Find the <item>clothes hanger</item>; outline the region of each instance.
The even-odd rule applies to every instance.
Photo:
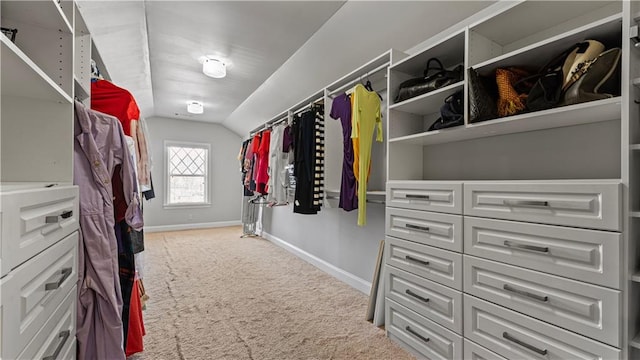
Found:
[[[366,89],[371,92],[375,92],[378,96],[382,102],[383,99],[382,96],[373,89],[372,86],[371,81],[370,83],[368,72],[367,74],[367,79],[365,84],[364,85],[365,89]]]

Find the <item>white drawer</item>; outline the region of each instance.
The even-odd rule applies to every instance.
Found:
[[[385,311],[386,317],[385,326],[387,334],[390,338],[403,344],[409,347],[412,352],[422,358],[435,359],[461,359],[463,342],[462,337],[443,327],[392,301],[387,301]]]
[[[529,359],[560,360],[597,359],[602,360],[619,359],[621,354],[620,350],[546,323],[465,294],[464,299],[464,331],[465,337],[509,359]]]
[[[77,294],[75,286],[67,297],[47,322],[21,354],[18,359],[75,359],[76,355],[75,343],[76,327],[76,314]]]
[[[423,181],[387,181],[387,198],[386,202],[387,206],[410,209],[450,213],[458,214],[462,214],[462,182],[445,181],[441,182]]]
[[[393,267],[387,267],[385,283],[385,293],[388,298],[447,328],[460,334],[462,333],[462,293],[445,286],[436,283]]]
[[[12,191],[2,192],[0,200],[2,204],[1,215],[2,230],[0,232],[1,252],[2,257],[1,266],[1,276],[5,275],[11,270],[34,256],[74,231],[78,228],[78,186],[57,186],[49,188],[35,188]]]
[[[385,243],[385,256],[387,264],[425,278],[456,289],[461,291],[462,287],[462,254],[452,252],[416,243],[387,236]]]
[[[463,359],[468,360],[507,360],[507,359],[465,338],[464,343],[464,355]]]
[[[1,330],[3,358],[14,359],[20,353],[42,327],[76,284],[77,280],[77,256],[78,232],[75,232],[38,255],[11,272],[0,281],[0,286],[2,305],[2,326]]]
[[[591,181],[536,181],[468,182],[464,184],[464,214],[468,215],[513,220],[609,230],[620,230],[621,226],[620,206],[621,192],[620,182],[611,180]]]
[[[499,220],[468,217],[464,217],[464,249],[465,253],[502,262],[550,273],[561,276],[614,288],[620,288],[621,237],[619,233],[554,226]]]
[[[464,255],[464,288],[465,292],[497,304],[606,343],[616,347],[620,346],[621,313],[620,309],[621,297],[620,291],[614,290],[546,274]]]
[[[386,208],[386,230],[388,235],[429,245],[442,248],[453,251],[462,252],[463,244],[462,237],[463,223],[461,215],[455,215],[421,211],[392,208]]]

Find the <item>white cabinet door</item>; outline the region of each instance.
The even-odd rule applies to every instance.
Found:
[[[584,181],[529,181],[464,182],[464,215],[494,218],[579,227],[619,231],[621,227],[621,185],[619,181]]]
[[[387,181],[387,196],[386,205],[392,207],[458,214],[462,214],[462,182],[408,181]]]
[[[2,207],[1,217],[2,223],[2,228],[0,232],[1,252],[2,256],[1,267],[2,276],[77,229],[79,209],[77,186],[57,186],[49,188],[33,188],[1,193],[0,200]]]
[[[386,264],[453,288],[458,290],[462,290],[462,254],[452,252],[416,243],[387,236],[385,243],[385,252]]]
[[[463,223],[462,216],[422,211],[401,209],[388,207],[386,210],[386,227],[387,235],[393,236],[404,239],[453,251],[462,252],[462,233]]]
[[[620,304],[622,299],[620,291],[605,288],[580,282],[465,255],[463,260],[464,264],[464,288],[465,292],[522,313],[589,337],[599,340],[613,346],[619,347],[621,339],[621,317]]]
[[[74,232],[35,257],[12,271],[0,281],[0,293],[2,305],[1,323],[2,351],[2,357],[8,359],[16,358],[25,347],[43,326],[76,284],[77,280],[77,258],[78,232]]]
[[[387,320],[385,326],[388,336],[392,339],[398,341],[403,345],[408,346],[416,353],[422,357],[436,360],[461,359],[462,354],[463,338],[451,331],[443,327],[392,301],[386,301],[386,308]]]
[[[462,334],[462,294],[461,292],[425,279],[402,270],[390,266],[386,268],[385,293],[388,298],[449,329],[459,334]]]
[[[465,253],[506,263],[613,288],[620,288],[621,238],[620,233],[508,221],[470,217],[464,217],[464,249]]]
[[[601,360],[620,359],[621,350],[546,323],[465,294],[464,299],[464,333],[465,337],[509,359],[565,360],[569,359],[578,360]]]

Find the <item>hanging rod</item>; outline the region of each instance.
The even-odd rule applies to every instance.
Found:
[[[309,103],[310,104],[305,105],[292,113],[295,115],[308,109],[313,105],[324,101],[324,96],[323,96]]]
[[[251,131],[249,134],[250,137],[254,136],[257,133],[265,129],[273,127],[278,124],[282,122],[284,122],[288,120],[288,115],[285,116],[280,118],[276,120],[270,120]]]
[[[382,65],[381,65],[376,68],[365,73],[354,79],[349,81],[343,85],[329,92],[329,96],[332,98],[336,96],[331,96],[345,89],[362,80],[363,77],[368,77],[388,67],[390,63],[386,63]]]

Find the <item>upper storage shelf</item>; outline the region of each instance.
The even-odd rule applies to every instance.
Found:
[[[622,1],[586,1],[577,3],[572,1],[547,1],[542,7],[537,1],[524,1],[516,4],[502,13],[471,27],[469,31],[469,66],[474,67],[495,58],[499,59],[503,55],[513,53],[507,57],[512,57],[517,51],[539,43],[553,42],[553,39],[566,37],[580,29],[591,27],[601,19],[622,13]],[[581,35],[585,37],[576,36],[576,42],[597,35],[588,32]]]
[[[19,67],[38,69],[39,76],[46,79],[47,86],[56,85],[53,89],[57,91],[61,89],[65,97],[73,98],[73,78],[72,74],[73,54],[73,29],[72,25],[74,5],[72,1],[64,0],[59,2],[55,0],[27,1],[3,0],[0,4],[1,23],[2,27],[17,29],[17,35],[14,43],[2,36],[3,64],[4,69],[5,51],[13,53],[11,61],[19,59],[25,63]],[[36,98],[43,98],[41,92],[50,90],[37,89],[31,86],[22,86],[23,89],[31,88],[34,94],[24,94],[24,96]],[[8,86],[3,85],[3,95],[6,89],[11,92]],[[20,86],[12,82],[11,86]],[[5,75],[10,78],[15,75]],[[3,81],[5,76],[3,71]]]

